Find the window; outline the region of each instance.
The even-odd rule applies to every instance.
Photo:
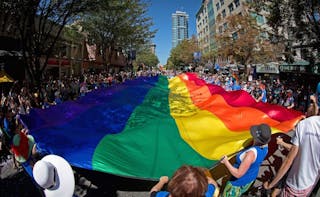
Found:
[[[258,24],[264,24],[265,23],[264,18],[262,15],[258,14],[256,16],[256,20]]]
[[[226,13],[225,8],[222,12],[222,15],[224,19],[226,17]]]
[[[216,6],[217,12],[220,8],[220,3],[217,3]]]
[[[183,16],[179,16],[178,19],[178,26],[183,26],[185,22],[185,17]]]
[[[257,23],[261,25],[261,24],[265,24],[265,21],[264,16],[261,15],[253,12],[251,12],[250,15],[254,18],[256,19]]]
[[[225,23],[223,24],[224,30],[226,30],[228,26],[227,27],[227,23]]]
[[[222,33],[223,29],[223,27],[221,26],[219,26],[219,33]]]
[[[233,3],[230,3],[228,6],[230,14],[234,9],[234,7]]]
[[[224,0],[220,0],[221,7],[223,4],[224,6]]]
[[[267,32],[261,32],[260,34],[260,38],[263,39],[267,39],[268,37],[268,36]]]
[[[232,34],[232,36],[233,40],[237,40],[238,38],[238,33],[236,32]]]
[[[239,7],[240,5],[240,0],[235,0],[234,3],[236,7]]]

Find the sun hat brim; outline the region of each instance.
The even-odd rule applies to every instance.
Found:
[[[48,162],[49,162],[55,167],[57,175],[57,178],[55,187],[48,189],[44,189],[45,196],[48,197],[58,197],[56,196],[63,197],[72,197],[74,192],[75,187],[75,183],[74,174],[72,169],[69,163],[63,158],[59,156],[55,155],[48,155],[44,157],[43,156],[42,160]]]

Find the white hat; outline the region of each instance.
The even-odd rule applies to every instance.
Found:
[[[59,156],[55,155],[47,155],[40,160],[36,162],[33,168],[33,176],[38,185],[43,188],[46,197],[72,197],[74,192],[75,186],[75,181],[73,171],[69,163],[63,158]]]

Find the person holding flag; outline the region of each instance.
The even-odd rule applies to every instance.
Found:
[[[295,128],[294,133],[291,139],[292,147],[291,147],[287,157],[286,157],[276,175],[273,180],[269,182],[265,182],[263,186],[266,189],[270,189],[277,185],[277,184],[283,177],[288,172],[284,188],[281,191],[281,196],[293,197],[300,196],[309,196],[316,185],[320,177],[319,170],[320,172],[320,151],[319,153],[320,145],[320,116],[317,115],[318,111],[318,107],[315,95],[311,95],[310,98],[311,102],[307,113],[307,117],[299,122]]]

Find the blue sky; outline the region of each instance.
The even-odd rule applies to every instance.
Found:
[[[171,16],[173,12],[174,14],[177,10],[186,12],[189,16],[189,36],[190,38],[193,34],[196,35],[196,18],[195,16],[200,7],[202,0],[151,0],[151,4],[149,8],[149,16],[152,17],[154,25],[151,29],[159,29],[153,41],[156,45],[156,54],[159,59],[161,65],[165,65],[169,56],[172,45],[171,41],[172,37],[172,33],[171,29],[172,25]]]

